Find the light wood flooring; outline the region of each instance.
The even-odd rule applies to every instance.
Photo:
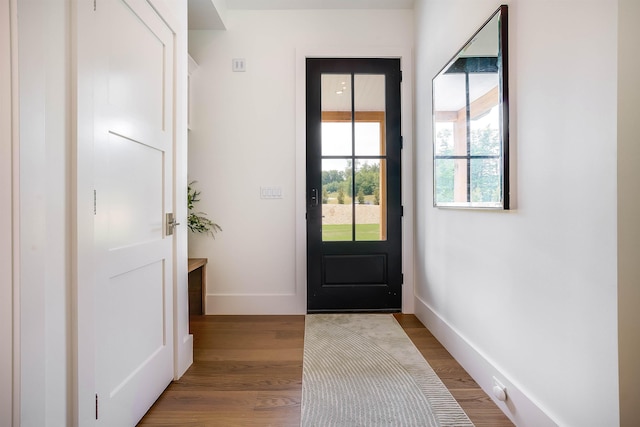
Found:
[[[179,381],[173,381],[141,421],[138,426],[223,427],[300,427],[300,414],[304,328],[304,316],[192,316],[190,320],[191,330],[194,336],[194,363]],[[513,425],[476,383],[452,357],[414,315],[395,314],[396,319],[477,427],[504,427]]]

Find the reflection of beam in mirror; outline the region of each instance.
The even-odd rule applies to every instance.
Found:
[[[471,103],[472,117],[480,113],[480,110],[492,107],[499,104],[499,76],[496,72],[489,74],[474,74],[469,76],[469,99]]]

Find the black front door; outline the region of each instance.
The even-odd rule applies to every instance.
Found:
[[[307,229],[308,312],[355,311],[401,311],[402,266],[401,245],[402,218],[401,193],[401,164],[400,59],[316,59],[306,61],[306,95],[307,157],[306,161]]]

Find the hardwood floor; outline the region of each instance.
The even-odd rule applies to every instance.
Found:
[[[172,383],[140,422],[138,426],[223,427],[299,427],[300,413],[304,332],[304,316],[192,316],[190,320],[191,330],[194,336],[194,363],[180,380]],[[415,316],[396,314],[396,319],[442,380],[477,427],[504,427],[513,425],[471,378],[419,321]]]
[[[493,402],[473,379],[418,319],[413,315],[396,314],[395,317],[414,344],[437,374],[453,396],[469,417],[476,427],[506,427],[514,425]]]
[[[237,426],[276,427],[300,426],[301,385],[304,332],[304,316],[191,316],[190,325],[194,338],[194,362],[181,379],[171,384],[141,421],[140,426],[208,426],[233,427]]]

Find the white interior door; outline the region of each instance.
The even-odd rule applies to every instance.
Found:
[[[95,372],[98,424],[108,426],[133,426],[140,419],[173,378],[173,236],[166,231],[165,217],[173,207],[173,124],[174,56],[173,33],[148,3],[141,0],[110,0],[97,2],[98,46],[95,87],[95,156],[94,165],[96,195],[95,210],[96,281],[95,298]]]

